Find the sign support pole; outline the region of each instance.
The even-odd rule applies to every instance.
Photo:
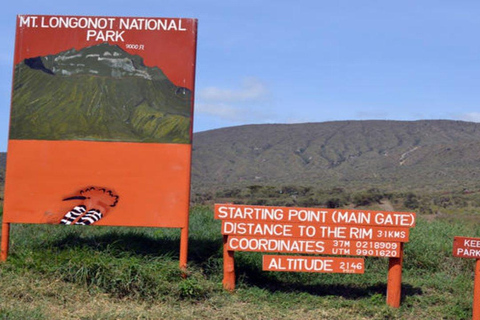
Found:
[[[480,320],[480,259],[476,259],[475,269],[474,288],[473,307],[472,316],[472,320]]]
[[[227,247],[228,239],[228,235],[223,235],[223,259],[224,277],[222,282],[225,290],[233,292],[235,288],[235,279],[234,256],[234,251],[229,251]]]
[[[403,253],[403,243],[401,243],[400,253],[400,257],[396,258],[389,258],[389,264],[387,284],[387,304],[394,308],[399,308],[401,299],[401,289],[402,275]]]
[[[2,231],[1,246],[1,250],[0,259],[2,262],[6,261],[8,255],[9,247],[9,239],[10,223],[2,223]]]
[[[188,222],[186,227],[181,228],[180,243],[180,253],[179,262],[180,268],[184,273],[186,270],[187,266],[188,246]]]

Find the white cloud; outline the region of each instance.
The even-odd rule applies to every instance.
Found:
[[[461,114],[455,117],[459,120],[474,122],[480,122],[480,112],[469,112],[471,113],[467,113]]]
[[[202,117],[207,116],[212,126],[215,119],[225,124],[232,125],[248,123],[256,123],[265,121],[265,119],[271,117],[268,110],[269,100],[269,91],[263,82],[256,78],[250,77],[243,80],[240,85],[235,88],[226,88],[218,86],[214,86],[201,89],[196,93],[195,111],[197,116],[200,116],[200,121],[204,121]]]
[[[224,120],[235,121],[240,121],[244,120],[243,117],[243,112],[239,109],[227,104],[221,103],[213,104],[215,103],[197,103],[195,107],[195,112],[197,112],[217,117]]]
[[[289,116],[283,119],[285,120],[280,122],[290,124],[306,123],[311,122],[316,122],[311,117],[303,116],[305,117],[293,116]]]
[[[198,96],[199,100],[206,102],[219,102],[223,103],[232,102],[234,103],[239,102],[260,101],[264,100],[268,97],[269,93],[266,87],[261,81],[256,78],[250,77],[243,80],[240,87],[235,89],[229,89],[217,87],[208,87],[203,89],[199,91]]]
[[[364,120],[375,119],[387,119],[388,117],[388,112],[381,110],[362,110],[364,111],[359,111],[355,113],[355,118],[358,119]]]

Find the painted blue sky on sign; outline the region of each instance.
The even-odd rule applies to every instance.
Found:
[[[0,14],[0,31],[3,37],[0,46],[0,151],[5,151],[7,144],[16,14],[182,17],[199,19],[194,132],[222,127],[258,123],[287,123],[374,119],[412,120],[425,119],[450,119],[480,122],[480,96],[477,91],[480,80],[480,42],[477,37],[480,30],[480,2],[471,0],[459,2],[442,0],[370,1],[339,0],[335,1],[193,1],[171,0],[103,1],[84,0],[80,2],[17,0],[4,5]]]

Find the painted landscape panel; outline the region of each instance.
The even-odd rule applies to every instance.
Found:
[[[190,186],[191,149],[197,23],[196,19],[56,16],[29,16],[17,16],[15,59],[5,191],[4,222],[129,226],[184,227],[188,224],[188,210]]]

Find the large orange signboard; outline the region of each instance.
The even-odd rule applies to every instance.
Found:
[[[188,224],[194,79],[197,23],[194,19],[112,17],[45,16],[17,16],[15,59],[7,165],[3,223],[46,223],[72,225],[140,226],[186,228]]]

